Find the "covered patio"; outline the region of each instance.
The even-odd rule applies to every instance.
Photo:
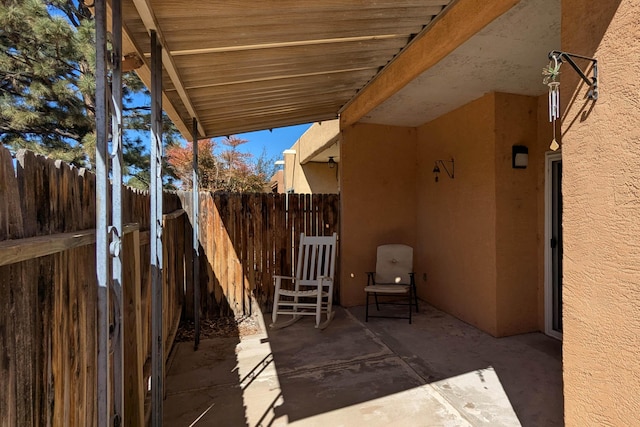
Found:
[[[386,426],[390,425],[469,426],[563,426],[561,343],[538,332],[498,339],[422,302],[421,309],[411,326],[402,320],[375,319],[364,324],[364,307],[339,308],[333,323],[324,331],[314,330],[311,319],[305,319],[286,329],[270,331],[259,316],[260,329],[257,333],[202,340],[199,351],[194,352],[190,342],[177,343],[167,367],[166,398],[164,405],[164,424],[174,426],[215,425],[219,426],[342,425]]]
[[[337,161],[340,166],[340,303],[346,308],[327,334],[315,334],[302,324],[284,332],[244,338],[195,353],[179,346],[164,390],[163,342],[154,339],[152,378],[152,425],[161,425],[177,407],[188,424],[224,412],[216,423],[272,424],[290,422],[312,423],[317,417],[333,424],[372,414],[367,422],[389,423],[392,413],[442,415],[434,424],[549,425],[563,422],[562,403],[564,397],[567,425],[585,425],[585,414],[623,420],[639,405],[608,383],[627,384],[635,371],[635,328],[619,328],[624,319],[637,319],[626,295],[633,291],[638,264],[627,247],[630,228],[611,222],[619,237],[599,221],[614,206],[619,219],[634,218],[638,207],[636,194],[610,176],[626,153],[623,143],[610,147],[609,163],[600,168],[601,152],[590,149],[611,133],[627,144],[638,139],[627,130],[632,103],[625,96],[633,76],[602,84],[598,107],[576,75],[565,73],[561,121],[549,126],[546,91],[539,74],[549,52],[558,48],[610,64],[610,76],[624,70],[617,39],[637,6],[623,0],[599,6],[595,12],[581,0],[420,1],[386,2],[383,9],[325,1],[312,11],[294,1],[277,11],[267,6],[246,7],[242,2],[198,4],[194,9],[174,2],[133,0],[122,2],[122,23],[114,25],[124,30],[121,56],[135,56],[140,76],[151,89],[154,121],[152,155],[156,185],[152,187],[151,243],[160,255],[162,227],[153,217],[162,214],[160,107],[170,116],[187,139],[197,139],[339,117],[342,140]],[[392,241],[415,247],[419,297],[491,335],[496,339],[434,310],[423,314],[415,327],[404,330],[401,323],[360,324],[358,306],[363,303],[361,274],[373,261],[363,250]],[[107,214],[97,220],[98,266],[107,256]],[[99,361],[106,365],[107,310],[101,310]],[[99,420],[110,418],[107,379],[101,378]],[[204,374],[195,369],[201,356],[218,362],[216,367],[234,373],[229,381],[212,367]],[[608,268],[614,279],[602,287],[602,253],[622,254]],[[543,331],[565,337],[564,371],[559,353],[560,344],[533,331]],[[591,290],[602,301],[619,295],[610,308],[594,311]],[[153,284],[161,282],[161,258],[152,251]],[[438,181],[436,164],[455,164],[455,172]],[[557,132],[562,138],[562,156],[547,151]],[[552,173],[554,162],[566,160],[566,180]],[[198,242],[198,197],[193,197],[194,242]],[[525,168],[515,164],[516,148],[528,150]],[[98,151],[106,155],[106,133],[99,123]],[[601,202],[585,222],[585,200]],[[611,345],[605,353],[587,345],[598,339]],[[152,313],[162,311],[161,293],[156,292]],[[610,251],[592,251],[605,236]],[[107,275],[98,275],[101,292],[107,289]],[[451,323],[432,336],[439,319]],[[163,325],[157,320],[152,327],[156,338]],[[605,369],[594,366],[606,354]],[[537,365],[550,357],[553,368]],[[181,374],[186,388],[173,385]],[[225,398],[218,405],[211,396],[218,394]],[[251,389],[258,385],[266,387],[266,394]],[[553,193],[567,198],[552,203]],[[414,20],[415,7],[425,14]],[[603,185],[590,178],[601,174]],[[621,401],[625,410],[612,410]],[[195,386],[196,398],[186,392]],[[557,242],[567,241],[567,252]],[[409,395],[418,394],[419,406]],[[105,172],[99,186],[106,187]]]

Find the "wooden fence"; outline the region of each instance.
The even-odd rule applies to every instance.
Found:
[[[95,235],[95,177],[91,173],[23,151],[19,152],[15,164],[8,151],[0,145],[0,426],[88,426],[96,424],[96,379],[97,353]],[[264,311],[271,308],[273,295],[272,274],[292,274],[299,233],[329,235],[339,229],[339,195],[303,195],[202,193],[200,230],[200,309],[205,317],[251,314],[257,303]],[[127,189],[123,193],[123,219],[126,224],[123,241],[124,301],[125,425],[143,425],[149,410],[146,387],[150,375],[151,321],[150,247],[149,243],[150,199],[148,193]],[[165,358],[169,352],[182,314],[193,317],[192,230],[189,219],[191,194],[164,193],[163,265]],[[339,294],[339,283],[335,283],[336,299]]]
[[[330,235],[339,230],[339,194],[275,194],[271,193],[235,194],[217,192],[200,194],[200,239],[201,249],[200,276],[201,314],[206,317],[215,317],[232,313],[237,315],[252,314],[256,302],[262,310],[270,311],[273,301],[273,291],[272,274],[293,275],[294,258],[300,233],[312,235]],[[182,203],[186,211],[191,212],[191,195],[186,195]],[[185,304],[185,313],[190,319],[193,315],[193,304]],[[193,290],[188,280],[186,300],[193,301]],[[334,298],[338,303],[340,285],[336,282]]]
[[[95,239],[95,175],[25,152],[19,152],[15,169],[9,152],[0,145],[0,426],[90,426],[96,424],[96,373],[97,353]],[[134,224],[126,227],[123,241],[125,317],[124,321],[125,377],[125,425],[142,425],[147,381],[150,373],[150,293],[149,194],[126,189],[123,195],[123,217],[125,222]],[[166,357],[171,347],[182,309],[186,265],[191,264],[190,249],[191,227],[176,194],[166,194],[164,198],[164,243],[164,332]]]

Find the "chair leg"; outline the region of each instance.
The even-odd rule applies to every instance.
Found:
[[[409,324],[412,324],[412,310],[413,306],[412,299],[412,295],[411,286],[410,289],[408,293],[409,295],[408,301],[409,311]]]
[[[366,292],[366,300],[365,317],[365,322],[368,322],[369,303],[369,292]]]
[[[274,300],[272,312],[272,324],[275,324],[277,319],[278,313],[279,297],[279,293],[276,293],[274,296]]]
[[[417,290],[414,283],[413,290],[413,295],[415,302],[415,306],[416,312],[417,314],[419,310],[418,305]]]
[[[322,308],[322,288],[321,286],[317,293],[316,308],[316,323],[315,327],[318,328],[321,322]]]
[[[377,293],[374,293],[374,295],[376,306],[377,311],[381,310],[379,309],[379,305],[378,300]]]

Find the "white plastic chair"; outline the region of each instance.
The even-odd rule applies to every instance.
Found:
[[[370,317],[380,317],[408,319],[411,324],[414,303],[416,312],[418,312],[418,304],[413,266],[413,247],[401,244],[380,245],[377,249],[376,272],[368,272],[368,280],[365,289],[366,297],[365,322]],[[369,295],[374,295],[377,312],[380,311],[380,305],[384,304],[403,305],[408,305],[408,312],[407,316],[369,315]],[[378,302],[378,296],[406,297],[406,300],[383,302]]]
[[[307,236],[301,233],[297,261],[295,268],[295,276],[274,276],[274,283],[275,289],[271,328],[277,329],[291,325],[305,315],[315,316],[316,328],[322,329],[326,328],[334,315],[332,308],[333,290],[336,257],[337,237],[336,232],[331,236]],[[293,315],[293,318],[284,322],[276,323],[278,315]],[[286,280],[293,283],[292,289],[287,289],[282,285]],[[326,320],[321,323],[322,314],[326,315]]]

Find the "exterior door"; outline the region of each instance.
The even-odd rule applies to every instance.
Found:
[[[545,314],[546,334],[562,340],[562,281],[563,271],[562,267],[563,251],[562,224],[562,159],[560,153],[548,153],[546,157],[546,234],[546,257],[545,268],[546,272],[545,289]]]

